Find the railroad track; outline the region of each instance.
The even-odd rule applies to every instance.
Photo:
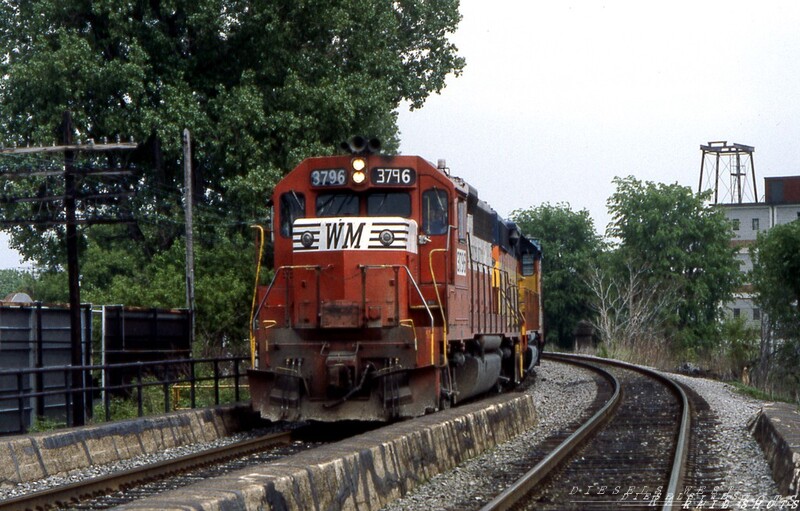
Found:
[[[617,507],[667,510],[679,505],[678,496],[682,493],[690,440],[690,401],[680,385],[659,373],[625,363],[573,356],[549,355],[550,359],[587,367],[601,374],[610,384],[612,389],[607,400],[599,405],[590,418],[519,479],[480,510],[485,511],[536,509],[608,509]]]
[[[290,443],[292,439],[292,432],[288,431],[260,437],[153,464],[143,466],[79,482],[0,501],[0,511],[9,511],[49,509],[73,507],[81,501],[116,492],[191,470],[246,456]]]

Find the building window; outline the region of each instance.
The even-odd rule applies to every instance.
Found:
[[[741,310],[738,308],[734,308],[733,311],[733,317],[735,318],[739,318],[740,316]]]
[[[800,219],[800,211],[798,211],[797,214],[797,218]]]
[[[753,320],[755,321],[759,321],[761,318],[760,309],[758,308],[754,308],[753,311]]]
[[[752,221],[752,230],[755,231],[759,231],[759,219],[757,218],[753,218]]]
[[[738,219],[733,219],[731,220],[732,224],[732,227],[734,231],[738,231],[740,228],[740,220]]]

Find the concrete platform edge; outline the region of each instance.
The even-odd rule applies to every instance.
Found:
[[[190,443],[211,441],[244,429],[249,422],[256,419],[248,404],[241,404],[192,410],[178,411],[160,417],[134,419],[78,428],[0,438],[0,459],[8,459],[7,463],[0,464],[0,484],[6,485],[29,482],[55,475],[64,475],[74,470],[117,461]]]
[[[771,403],[764,406],[750,424],[751,432],[763,451],[772,470],[773,477],[781,493],[786,496],[800,497],[800,409],[793,405],[785,403]]]
[[[533,425],[537,419],[532,396],[525,394],[509,394],[471,405],[460,407],[404,422],[286,458],[276,463],[243,470],[116,508],[118,510],[205,510],[210,511],[259,510],[377,510],[433,477],[514,437]]]

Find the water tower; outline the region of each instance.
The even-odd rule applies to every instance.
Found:
[[[714,192],[713,204],[731,204],[758,203],[758,197],[753,157],[754,147],[735,143],[729,144],[725,141],[716,141],[700,146],[702,153],[698,193],[713,188]]]

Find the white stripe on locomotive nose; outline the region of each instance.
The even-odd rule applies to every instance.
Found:
[[[292,245],[294,250],[303,251],[362,250],[405,250],[416,252],[415,240],[416,226],[412,220],[388,219],[358,217],[324,218],[323,219],[297,219],[293,226]],[[393,234],[393,241],[387,246],[381,242],[379,234],[387,230]],[[303,235],[307,233],[312,235],[312,243],[307,247],[302,244]]]

